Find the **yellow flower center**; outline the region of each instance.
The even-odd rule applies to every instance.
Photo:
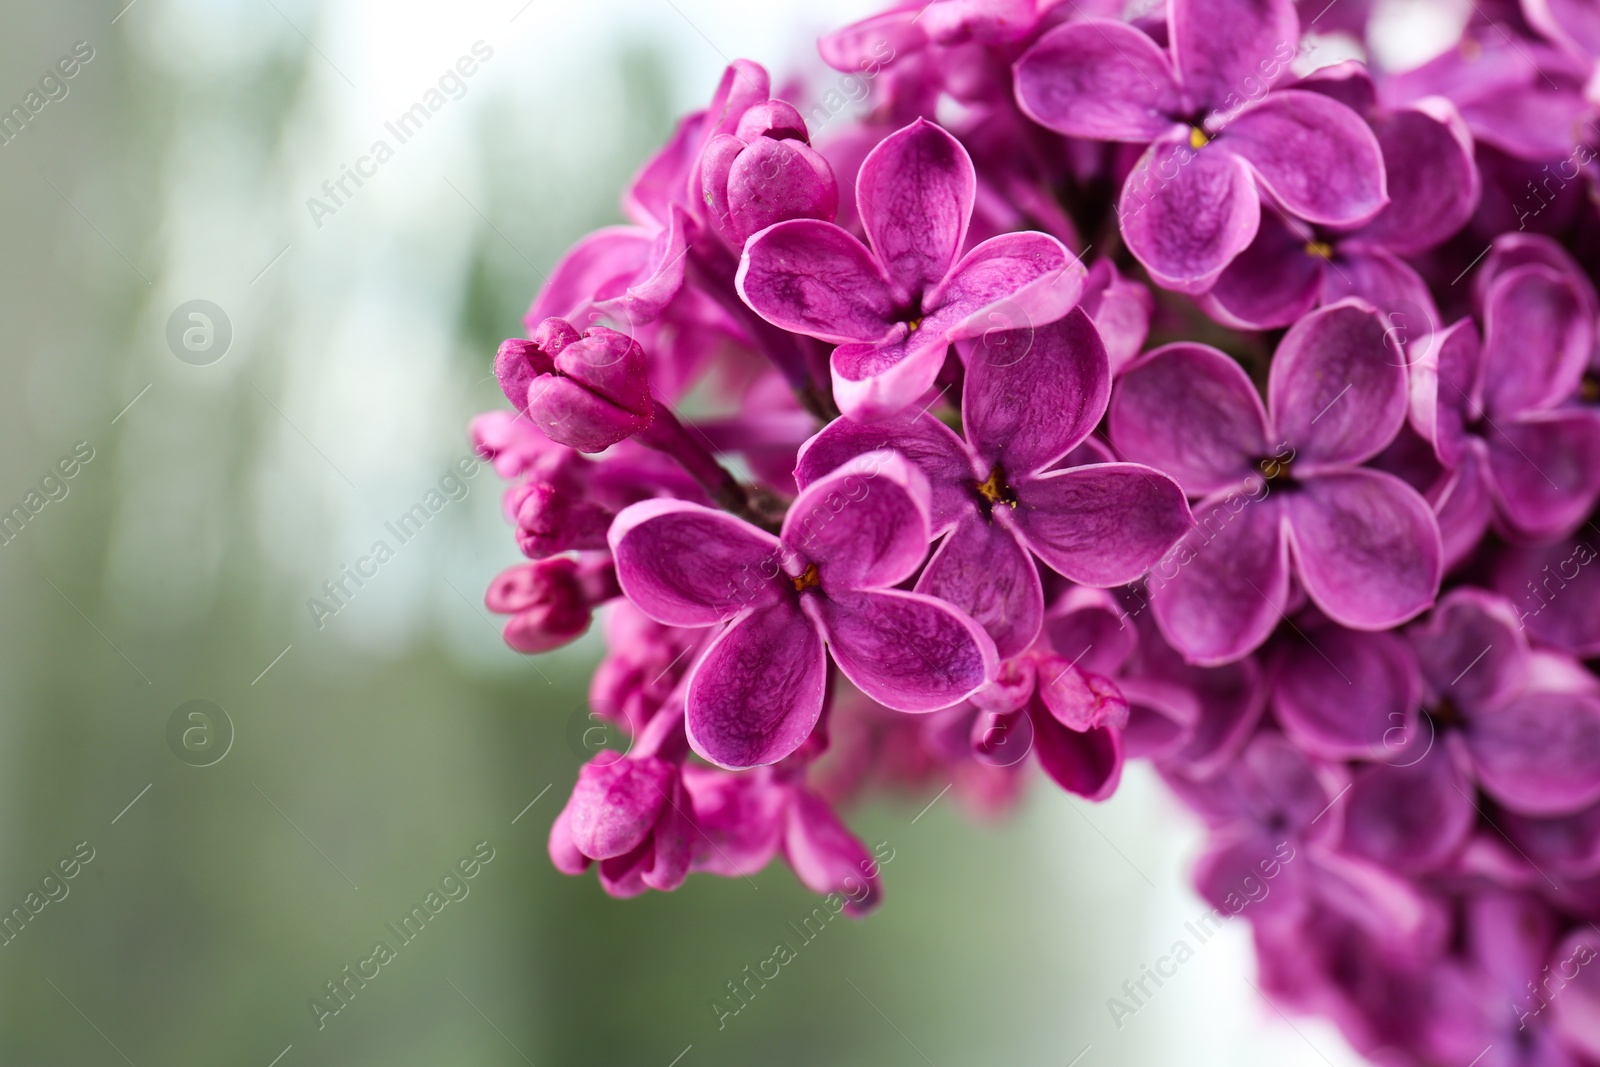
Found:
[[[1306,254],[1325,259],[1331,259],[1333,252],[1333,247],[1327,242],[1313,240],[1307,242],[1304,247]]]
[[[820,574],[818,564],[811,561],[800,576],[791,577],[791,581],[797,593],[806,591],[820,586]]]
[[[1002,502],[1013,509],[1017,508],[1017,502],[1005,481],[1002,469],[997,465],[986,480],[976,485],[977,490],[984,499],[992,506]]]
[[[1192,149],[1197,150],[1204,148],[1210,141],[1211,138],[1198,126],[1191,126],[1189,133],[1189,145]]]

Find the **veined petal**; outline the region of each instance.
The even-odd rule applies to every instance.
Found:
[[[1158,141],[1147,151],[1125,181],[1118,208],[1119,224],[1129,249],[1163,287],[1193,294],[1209,289],[1226,266],[1251,243],[1259,225],[1260,204],[1249,166],[1238,156],[1212,145],[1195,151],[1185,143]]]
[[[1409,644],[1392,633],[1360,633],[1332,625],[1315,627],[1282,641],[1273,660],[1273,707],[1287,735],[1308,752],[1322,759],[1402,759],[1401,752],[1423,749],[1414,743],[1422,688],[1419,670]]]
[[[1058,133],[1081,138],[1141,143],[1152,141],[1171,129],[1183,103],[1166,54],[1147,35],[1126,23],[1094,18],[1062,24],[1042,36],[1015,64],[1014,86],[1018,105],[1029,118]]]
[[[949,272],[963,245],[973,207],[976,185],[975,169],[963,145],[941,127],[920,118],[886,138],[864,159],[856,182],[857,207],[870,243],[895,286],[908,296],[934,288]]]
[[[1395,436],[1406,418],[1408,385],[1404,358],[1382,318],[1368,304],[1352,301],[1321,309],[1298,321],[1281,340],[1270,367],[1268,382],[1268,406],[1276,429],[1296,451],[1295,464],[1355,464],[1377,455]]]
[[[1081,584],[1104,587],[1121,585],[1141,577],[1194,526],[1182,488],[1172,478],[1153,468],[1134,463],[1105,463],[1054,471],[1013,483],[1019,506],[1009,514],[1030,549],[1059,574]]]
[[[1289,74],[1289,65],[1298,50],[1300,27],[1294,4],[1288,0],[1171,0],[1167,13],[1169,32],[1178,78],[1194,104],[1204,107],[1229,107],[1229,96],[1258,95]]]
[[[740,769],[777,762],[797,749],[810,735],[820,717],[826,685],[826,659],[821,638],[813,622],[791,604],[779,603],[746,613],[716,637],[694,669],[689,681],[685,725],[691,746],[700,756],[724,768]]]
[[[1389,205],[1359,233],[1362,241],[1403,255],[1425,251],[1451,236],[1468,221],[1479,200],[1480,185],[1470,132],[1454,105],[1443,97],[1429,97],[1410,106],[1372,120],[1383,156]]]
[[[1264,406],[1247,374],[1232,357],[1207,345],[1178,343],[1157,348],[1132,364],[1118,381],[1110,407],[1111,441],[1124,456],[1171,473],[1191,496],[1207,495],[1259,475],[1255,463],[1274,452]]]
[[[1167,641],[1190,663],[1211,666],[1238,660],[1262,644],[1277,625],[1289,600],[1288,542],[1283,533],[1279,499],[1270,497],[1244,507],[1218,530],[1198,526],[1153,571],[1149,580],[1154,617]],[[1221,496],[1200,503],[1201,514]]]
[[[938,329],[921,329],[907,334],[904,325],[898,325],[888,339],[878,342],[844,344],[835,349],[829,360],[835,401],[845,416],[860,421],[872,421],[899,413],[919,399],[934,384],[949,348],[947,338]]]
[[[1264,214],[1254,239],[1220,274],[1212,288],[1198,299],[1204,309],[1218,321],[1235,328],[1264,329],[1290,325],[1316,305],[1330,261],[1309,248],[1307,235],[1290,230],[1276,211]]]
[[[926,478],[916,466],[893,452],[872,452],[855,458],[806,487],[794,501],[784,519],[781,536],[785,549],[819,565],[821,588],[830,595],[857,589],[894,585],[910,576],[926,557],[930,538],[928,518],[929,490]]]
[[[608,536],[622,590],[635,605],[656,621],[677,626],[707,626],[728,619],[743,609],[774,604],[780,599],[782,548],[777,538],[728,514],[691,503],[667,499],[651,499],[626,507],[613,521]]]
[[[1043,613],[1043,589],[1033,560],[1008,529],[988,521],[974,509],[959,522],[937,550],[915,586],[915,591],[948,602],[978,621],[995,642],[1000,659],[1007,659],[1027,649],[1039,632]]]
[[[746,244],[735,281],[739,294],[752,309],[775,326],[837,344],[852,341],[875,341],[891,332],[896,305],[881,267],[861,242],[835,224],[811,219],[796,219],[778,223],[752,236]]]
[[[1600,498],[1600,413],[1590,409],[1562,409],[1495,421],[1487,428],[1489,483],[1505,527],[1517,538],[1546,540],[1567,535],[1583,522]]]
[[[937,536],[973,508],[969,485],[975,476],[965,442],[932,414],[907,412],[870,423],[859,423],[847,418],[836,419],[801,446],[793,476],[801,490],[855,457],[874,451],[892,449],[907,458],[925,474],[930,488],[930,534]]]
[[[1490,415],[1499,420],[1528,410],[1548,408],[1565,400],[1576,390],[1594,347],[1594,324],[1591,311],[1576,281],[1540,264],[1530,264],[1510,269],[1495,279],[1485,295],[1484,324],[1485,403]]]
[[[936,323],[951,340],[982,338],[1019,329],[1039,328],[1064,316],[1078,301],[1088,274],[1080,259],[1072,255],[1053,237],[1037,231],[1002,234],[981,243],[960,259],[948,276],[925,298],[929,314],[924,328],[932,328]]]
[[[1433,603],[1442,574],[1443,548],[1432,510],[1417,492],[1394,475],[1362,468],[1307,479],[1281,498],[1299,576],[1308,595],[1330,618],[1354,629],[1375,630],[1390,628],[1419,614]]]
[[[1388,202],[1382,154],[1376,137],[1361,118],[1344,105],[1318,93],[1288,90],[1271,94],[1227,125],[1217,143],[1247,160],[1260,182],[1291,213],[1314,223],[1347,226],[1371,221]]]
[[[992,680],[999,663],[993,642],[978,623],[944,602],[926,595],[886,590],[828,597],[818,602],[807,602],[823,624],[834,661],[849,680],[875,701],[894,710],[917,712],[935,711],[958,703]]]
[[[1090,435],[1105,411],[1110,396],[1111,380],[1108,355],[1095,327],[1083,309],[1074,309],[1063,320],[1035,329],[1012,331],[1012,341],[1002,346],[979,345],[969,351],[962,405],[963,428],[981,465],[1000,465],[1009,477],[1020,477],[1050,466]]]

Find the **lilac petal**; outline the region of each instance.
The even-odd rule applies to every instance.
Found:
[[[1550,1029],[1571,1052],[1575,1059],[1579,1053],[1590,1061],[1600,1060],[1600,969],[1590,966],[1600,953],[1600,941],[1593,928],[1579,927],[1571,932],[1553,951],[1549,966],[1563,977],[1572,976],[1561,997],[1551,1002],[1552,1012]]]
[[[1119,687],[1111,680],[1083,669],[1063,657],[1043,656],[1038,661],[1037,694],[1043,706],[1056,721],[1070,730],[1080,733],[1107,726],[1119,730],[1126,725],[1129,715],[1129,706]]]
[[[858,421],[873,421],[901,412],[922,397],[934,383],[948,353],[948,341],[940,331],[923,329],[907,334],[905,326],[899,325],[885,342],[844,344],[835,349],[829,361],[835,401],[845,416]]]
[[[1418,493],[1395,476],[1365,468],[1311,478],[1283,497],[1283,507],[1298,574],[1308,595],[1330,618],[1354,629],[1372,630],[1389,628],[1414,617],[1433,603],[1442,574],[1442,543],[1432,511]]]
[[[1571,813],[1600,800],[1600,698],[1585,694],[1534,691],[1493,709],[1474,712],[1466,736],[1482,788],[1505,806],[1526,814],[1551,815]]]
[[[1439,333],[1418,359],[1411,364],[1409,418],[1417,433],[1433,444],[1436,456],[1445,467],[1454,468],[1465,462],[1468,443],[1467,424],[1476,417],[1475,402],[1481,370],[1480,347],[1477,331],[1471,320],[1464,318]]]
[[[1110,407],[1111,441],[1124,456],[1171,473],[1190,495],[1204,495],[1232,486],[1256,474],[1256,461],[1272,452],[1266,413],[1252,382],[1239,364],[1221,351],[1200,344],[1178,343],[1154,350],[1133,364],[1118,381]]]
[[[652,852],[649,864],[640,872],[640,878],[647,886],[658,891],[671,891],[681,886],[686,879],[691,867],[696,829],[689,813],[688,797],[680,777],[674,774],[668,786],[663,807],[652,836]]]
[[[553,866],[563,874],[576,875],[584,873],[592,862],[589,857],[583,854],[572,841],[570,825],[571,815],[571,804],[569,799],[569,804],[561,811],[552,825],[548,840],[548,850]]]
[[[1050,608],[1043,625],[1044,642],[1055,652],[1086,670],[1109,676],[1118,674],[1134,652],[1138,639],[1135,629],[1128,621],[1116,594],[1076,585],[1065,591]]]
[[[993,679],[998,663],[993,642],[976,622],[943,602],[924,595],[891,590],[853,594],[804,603],[820,617],[834,660],[845,676],[868,696],[892,710],[917,712],[934,711],[960,702]]]
[[[969,353],[962,405],[962,426],[981,466],[999,465],[1009,477],[1020,477],[1048,467],[1090,435],[1106,410],[1111,388],[1109,361],[1098,332],[1081,307],[1055,323],[1026,331],[1012,331],[1027,338],[1005,346],[977,346]]]
[[[796,750],[810,735],[821,714],[827,675],[823,643],[812,622],[792,605],[780,604],[751,611],[726,628],[710,645],[690,676],[685,724],[691,747],[705,759],[727,769],[742,769],[776,762]]]
[[[523,318],[529,333],[549,317],[570,318],[596,301],[620,294],[645,265],[649,257],[653,239],[649,231],[635,226],[613,226],[600,229],[582,239],[563,255]]]
[[[1507,527],[1520,538],[1544,540],[1567,535],[1586,519],[1600,497],[1600,413],[1590,409],[1572,409],[1537,414],[1491,424],[1488,436],[1488,465],[1490,486]]]
[[[1110,259],[1100,259],[1091,267],[1079,305],[1090,315],[1105,344],[1113,373],[1119,372],[1140,353],[1148,336],[1154,301],[1148,287],[1121,276]]]
[[[1438,868],[1463,845],[1477,819],[1470,782],[1457,767],[1442,739],[1434,737],[1432,746],[1420,760],[1410,756],[1394,765],[1367,765],[1356,772],[1344,807],[1343,847],[1354,854],[1414,876]]]
[[[1387,203],[1382,154],[1376,138],[1363,120],[1350,109],[1320,94],[1289,90],[1272,94],[1228,124],[1219,143],[1248,161],[1263,186],[1291,213],[1310,222],[1332,225],[1353,225],[1371,220]]]
[[[919,50],[926,42],[922,30],[917,24],[917,10],[898,8],[853,23],[817,39],[818,50],[823,60],[836,70],[849,74],[857,74],[877,68],[897,56]]]
[[[1511,269],[1494,280],[1485,296],[1484,321],[1485,400],[1489,415],[1499,419],[1532,409],[1542,409],[1564,401],[1576,390],[1594,347],[1594,326],[1588,304],[1575,281],[1545,266],[1532,264]]]
[[[1383,319],[1371,307],[1355,301],[1317,310],[1296,323],[1281,340],[1268,373],[1268,406],[1279,433],[1296,451],[1295,464],[1355,464],[1373,457],[1392,440],[1407,417],[1407,384],[1405,362]]]
[[[779,564],[783,553],[778,539],[728,514],[698,505],[667,499],[652,499],[628,506],[613,521],[608,538],[617,566],[619,584],[630,600],[655,621],[677,626],[706,626],[726,619],[742,609],[774,604],[781,596]]]
[[[1532,25],[1551,40],[1565,44],[1576,56],[1591,57],[1600,53],[1600,10],[1586,0],[1526,0],[1520,9]],[[1600,1032],[1594,1040],[1600,1041]],[[1600,1056],[1600,1051],[1592,1054]]]
[[[1219,148],[1194,150],[1186,144],[1160,140],[1152,145],[1126,179],[1117,211],[1122,232],[1129,249],[1163,287],[1191,293],[1208,290],[1225,267],[1250,244],[1259,225],[1260,203],[1248,165],[1239,157]]]
[[[1231,101],[1244,93],[1248,99],[1259,95],[1287,75],[1301,35],[1295,7],[1289,0],[1172,0],[1168,9],[1168,28],[1178,77],[1191,100],[1202,107],[1220,108],[1238,106]]]
[[[1145,574],[1194,524],[1182,489],[1175,480],[1153,468],[1134,463],[1106,463],[1055,471],[1013,483],[1019,506],[1009,514],[1029,548],[1056,572],[1080,584],[1107,587],[1125,584]]]
[[[869,242],[897,288],[908,296],[930,290],[946,276],[961,249],[973,208],[976,185],[975,171],[965,148],[940,126],[921,119],[887,137],[863,160],[856,185],[858,208]]]
[[[1537,641],[1582,658],[1600,656],[1600,568],[1592,566],[1597,556],[1593,534],[1586,533],[1578,537],[1535,547],[1513,548],[1502,555],[1494,567],[1493,586],[1510,599],[1515,606],[1519,620]]]
[[[735,280],[739,294],[751,308],[774,326],[834,343],[878,340],[890,331],[896,304],[881,268],[861,241],[831,223],[810,219],[798,219],[777,223],[748,239]]]
[[[1523,689],[1530,672],[1528,643],[1511,605],[1498,596],[1469,588],[1456,590],[1444,597],[1428,618],[1409,632],[1426,682],[1435,698],[1446,697],[1459,708],[1473,708],[1499,702]]]
[[[973,508],[969,487],[975,477],[964,441],[933,415],[908,413],[865,424],[839,417],[801,446],[794,474],[797,484],[803,489],[856,456],[891,448],[915,464],[926,477],[931,491],[930,506],[931,533],[938,536]]]
[[[1354,297],[1372,305],[1382,316],[1390,337],[1398,347],[1403,361],[1411,365],[1428,350],[1434,335],[1440,331],[1442,320],[1426,283],[1413,267],[1393,253],[1353,240],[1342,242],[1341,249],[1322,276],[1321,304],[1329,305]]]
[[[821,894],[840,894],[846,898],[845,913],[855,915],[863,914],[875,906],[879,899],[877,865],[866,848],[848,829],[824,800],[807,789],[797,789],[790,811],[783,844],[785,855],[797,877],[807,888]]]
[[[929,488],[924,474],[904,458],[892,452],[874,452],[855,458],[801,491],[784,518],[781,536],[784,548],[818,564],[822,589],[830,595],[860,588],[890,587],[909,577],[925,559],[930,538],[928,527]]]
[[[1308,250],[1308,237],[1290,229],[1275,211],[1264,214],[1253,242],[1224,269],[1211,289],[1199,301],[1210,316],[1227,325],[1245,329],[1264,329],[1290,325],[1315,306],[1329,262],[1322,256]]]
[[[1281,509],[1277,500],[1270,498],[1246,507],[1217,532],[1200,527],[1190,532],[1172,555],[1154,570],[1149,581],[1155,618],[1168,642],[1192,664],[1213,665],[1235,661],[1263,643],[1283,615],[1289,592],[1288,546],[1281,530]],[[1219,497],[1200,504],[1202,514]]]
[[[1277,719],[1291,739],[1312,755],[1328,760],[1402,758],[1399,754],[1412,746],[1422,688],[1420,674],[1408,643],[1391,633],[1363,633],[1325,625],[1285,641],[1275,658],[1273,676],[1273,704]]]
[[[1436,489],[1429,494],[1440,527],[1447,573],[1457,567],[1477,549],[1494,516],[1495,504],[1483,471],[1486,460],[1482,458],[1482,448],[1473,448],[1460,468],[1448,475]]]
[[[985,345],[1000,344],[1000,335],[1022,329],[1032,329],[1057,320],[1077,303],[1088,272],[1055,238],[1040,232],[1005,233],[984,241],[961,258],[944,280],[924,298],[929,312],[923,328],[937,328],[953,340],[983,337]]]
[[[1007,659],[1024,651],[1038,634],[1043,616],[1043,596],[1039,575],[1031,558],[1007,529],[990,522],[973,510],[955,527],[936,552],[916,584],[915,590],[951,604],[976,620],[994,640],[1000,659]]]
[[[1320,93],[1340,102],[1360,115],[1369,116],[1379,108],[1377,89],[1367,65],[1357,60],[1345,60],[1313,71],[1293,84],[1295,88]],[[1364,26],[1367,17],[1363,13],[1359,21]]]
[[[595,307],[599,317],[612,320],[627,327],[655,321],[683,287],[686,265],[685,253],[689,221],[682,209],[674,205],[670,210],[667,227],[654,236],[644,265],[637,276],[629,280],[625,291],[606,300],[596,300]]]
[[[1080,732],[1062,725],[1052,715],[1033,710],[1029,712],[1034,728],[1034,751],[1044,772],[1063,789],[1091,800],[1103,800],[1112,794],[1120,780],[1123,758],[1120,730],[1103,726]]]
[[[1036,122],[1060,134],[1090,139],[1143,143],[1155,140],[1174,126],[1173,116],[1182,110],[1181,96],[1165,53],[1146,34],[1126,24],[1097,18],[1058,25],[1039,39],[1015,64],[1015,93],[1019,108]]]
[[[568,826],[575,846],[590,859],[608,859],[628,853],[645,840],[666,802],[668,789],[676,771],[672,764],[660,759],[614,759],[608,754],[602,754],[582,768],[570,802]]]
[[[1402,254],[1423,252],[1450,237],[1466,223],[1477,205],[1480,189],[1471,136],[1455,107],[1442,97],[1433,97],[1372,120],[1383,156],[1389,205],[1359,233],[1361,242]]]
[[[1262,671],[1255,659],[1246,659],[1215,668],[1195,668],[1182,663],[1167,672],[1185,679],[1183,683],[1164,686],[1164,697],[1152,699],[1149,681],[1141,683],[1147,703],[1162,703],[1170,712],[1187,705],[1185,730],[1176,749],[1164,755],[1164,764],[1200,778],[1214,774],[1233,760],[1248,740],[1265,711],[1268,694]],[[1122,684],[1132,695],[1133,680],[1128,680]]]
[[[694,869],[729,877],[752,875],[764,868],[778,849],[783,829],[787,790],[774,786],[769,779],[753,774],[731,774],[690,763],[683,767],[683,782],[691,803],[697,834]]]
[[[1511,811],[1503,812],[1498,822],[1507,835],[1532,863],[1541,868],[1548,867],[1571,877],[1582,878],[1600,874],[1600,804],[1593,804],[1573,814],[1540,818],[1527,816]]]
[[[1216,838],[1197,862],[1193,878],[1196,891],[1214,907],[1232,915],[1246,914],[1254,921],[1262,921],[1292,913],[1304,905],[1306,881],[1303,862],[1294,863],[1298,849],[1285,837],[1261,829],[1247,828]]]

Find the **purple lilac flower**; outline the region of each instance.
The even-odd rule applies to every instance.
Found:
[[[1289,605],[1291,574],[1324,614],[1349,627],[1371,630],[1390,628],[1430,606],[1440,581],[1442,550],[1432,511],[1417,492],[1393,475],[1361,466],[1393,438],[1406,418],[1406,369],[1382,319],[1362,301],[1345,301],[1306,316],[1285,335],[1270,366],[1265,409],[1245,371],[1230,356],[1200,344],[1174,344],[1148,353],[1121,377],[1111,407],[1111,440],[1124,455],[1170,472],[1199,503],[1202,524],[1187,536],[1188,551],[1171,577],[1151,582],[1152,609],[1167,639],[1196,663],[1226,663],[1261,645]]]
[[[1400,109],[1379,109],[1375,88],[1363,67],[1352,61],[1321,69],[1295,83],[1295,89],[1327,95],[1367,118],[1382,150],[1389,202],[1371,221],[1357,227],[1316,225],[1267,211],[1253,241],[1221,274],[1200,302],[1216,319],[1249,330],[1290,325],[1313,307],[1355,295],[1378,307],[1412,341],[1426,342],[1439,317],[1426,283],[1402,257],[1435,247],[1464,226],[1477,206],[1480,189],[1470,132],[1452,104],[1434,96]]]
[[[1043,591],[1034,556],[1073,582],[1114,587],[1139,578],[1192,524],[1181,488],[1172,479],[1144,465],[1112,462],[1053,470],[1063,458],[1086,439],[1103,416],[1110,393],[1109,362],[1097,331],[1081,308],[1038,330],[1006,331],[969,347],[962,405],[964,439],[927,414],[906,413],[864,426],[841,418],[805,445],[795,472],[801,485],[810,484],[856,456],[886,447],[910,457],[926,475],[933,492],[933,534],[948,534],[917,582],[917,590],[954,604],[985,626],[1003,659],[1019,654],[1035,640],[1043,614]]]
[[[1580,387],[1595,344],[1594,295],[1586,279],[1574,271],[1556,269],[1544,262],[1504,260],[1483,289],[1481,300],[1482,338],[1470,318],[1454,323],[1423,356],[1413,370],[1411,422],[1433,445],[1439,461],[1453,474],[1447,493],[1455,540],[1476,541],[1492,520],[1507,534],[1518,539],[1552,539],[1571,533],[1600,500],[1600,411],[1570,404]]]
[[[925,558],[929,536],[930,494],[925,476],[899,456],[872,452],[808,486],[794,502],[778,536],[699,505],[667,500],[646,501],[624,509],[611,528],[610,540],[623,590],[646,614],[666,624],[696,628],[728,623],[709,646],[689,679],[686,729],[696,753],[730,769],[772,763],[798,748],[811,733],[824,707],[828,656],[860,690],[886,706],[907,711],[930,711],[958,703],[992,679],[997,662],[993,643],[977,624],[939,599],[891,588],[910,576]]]
[[[1036,232],[1001,235],[961,254],[973,206],[975,173],[966,149],[942,128],[920,119],[886,139],[865,158],[857,179],[856,198],[870,248],[844,229],[822,220],[801,219],[777,223],[750,238],[735,282],[745,302],[772,325],[837,345],[831,358],[834,397],[843,413],[862,420],[887,416],[909,406],[933,384],[951,342],[980,335],[992,327],[991,315],[1000,311],[1012,321],[1049,323],[1069,310],[1080,296],[1086,271],[1055,238]]]
[[[1264,195],[1301,220],[1325,226],[1354,226],[1372,219],[1386,203],[1383,159],[1376,139],[1358,115],[1326,95],[1273,87],[1286,78],[1300,38],[1297,15],[1290,0],[1168,0],[1166,48],[1132,25],[1099,18],[1067,23],[1046,32],[1016,64],[1016,96],[1021,109],[1040,124],[1066,136],[1149,145],[1124,185],[1118,213],[1126,245],[1161,285],[1187,292],[1204,292],[1257,233]]]

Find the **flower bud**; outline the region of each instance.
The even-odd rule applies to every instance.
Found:
[[[551,482],[531,482],[512,487],[507,493],[506,509],[517,526],[516,537],[519,548],[531,559],[544,559],[570,550],[601,549],[606,547],[606,533],[614,516],[611,511],[587,499],[580,493]]]
[[[493,612],[511,615],[504,628],[504,638],[513,649],[528,653],[545,652],[569,643],[587,630],[595,605],[618,594],[614,568],[607,557],[597,556],[587,559],[557,557],[509,568],[496,577],[486,593],[485,604]]]
[[[702,162],[702,189],[713,227],[734,249],[741,249],[751,235],[777,222],[798,218],[833,219],[838,209],[838,187],[829,163],[809,145],[804,121],[797,110],[783,101],[767,101],[746,111],[733,135],[716,136],[708,143]]]
[[[502,344],[496,358],[495,373],[507,395],[551,441],[585,452],[600,452],[650,425],[653,412],[646,358],[640,345],[628,336],[604,327],[593,327],[581,334],[565,320],[550,318],[539,324],[530,340],[510,339]]]

